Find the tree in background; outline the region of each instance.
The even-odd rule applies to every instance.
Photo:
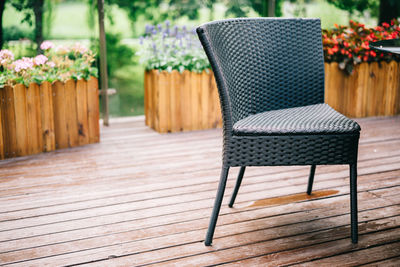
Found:
[[[33,35],[33,40],[37,45],[37,50],[40,51],[40,44],[43,42],[45,34],[49,34],[50,30],[52,15],[53,5],[58,1],[50,0],[0,0],[0,9],[1,19],[5,6],[5,4],[9,4],[13,7],[18,11],[22,13],[24,17],[21,22],[22,23],[27,22],[30,26],[34,26]],[[1,20],[0,29],[1,27],[1,47],[4,43],[3,36],[3,25]]]
[[[380,0],[379,15],[379,24],[381,24],[385,22],[389,23],[393,18],[397,18],[400,17],[400,1],[398,0]]]
[[[7,0],[0,0],[0,50],[2,49],[3,45],[3,15],[5,8],[5,1]]]
[[[225,1],[224,1],[228,9],[227,10],[227,15],[233,15],[239,17],[245,17],[247,13],[249,8],[251,8],[261,16],[263,17],[267,17],[268,15],[268,2],[272,0],[230,0],[232,1],[227,0]],[[274,12],[275,16],[279,17],[282,16],[282,7],[284,0],[275,0],[275,8]]]
[[[110,5],[115,4],[126,10],[131,21],[136,21],[140,15],[141,16],[154,22],[152,23],[159,23],[167,19],[175,20],[176,19],[183,16],[187,16],[191,20],[198,19],[200,8],[207,8],[210,12],[210,20],[214,20],[213,11],[214,4],[219,2],[224,3],[227,7],[226,15],[232,15],[238,17],[246,17],[251,8],[261,16],[268,16],[268,2],[274,1],[275,5],[274,16],[282,16],[282,7],[284,0],[200,0],[159,0],[137,1],[113,0],[106,0],[106,3]],[[295,0],[291,0],[290,1],[295,2]]]
[[[382,24],[384,22],[390,23],[391,20],[400,17],[400,0],[344,0],[340,1],[334,0],[326,0],[330,3],[341,9],[348,11],[352,15],[355,11],[362,12],[366,11],[366,10],[370,11],[372,16],[378,17],[378,24]]]
[[[37,45],[37,50],[40,51],[40,44],[44,41],[43,34],[43,22],[44,4],[44,0],[9,0],[10,4],[17,10],[23,13],[24,15],[22,22],[26,22],[30,25],[32,25],[34,20],[34,41]]]

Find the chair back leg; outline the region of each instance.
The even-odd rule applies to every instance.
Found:
[[[315,170],[316,169],[316,165],[311,165],[309,177],[307,190],[307,194],[310,195],[311,195],[312,191],[313,184],[314,180]]]
[[[230,200],[229,207],[231,207],[232,209],[233,206],[238,192],[243,178],[246,166],[242,166],[240,169],[237,179],[235,187]]]
[[[357,197],[357,164],[350,164],[350,196],[351,216],[351,235],[352,243],[356,244],[357,242],[358,244],[358,218]]]
[[[222,168],[220,180],[214,205],[209,225],[205,240],[205,244],[206,246],[210,246],[212,242],[213,237],[220,209],[223,198],[226,185],[227,177],[228,177],[229,167],[223,166]]]

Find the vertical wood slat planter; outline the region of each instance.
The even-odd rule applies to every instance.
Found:
[[[152,70],[145,72],[145,79],[144,83],[145,91],[145,122],[148,126],[161,133],[197,130],[221,127],[222,121],[218,93],[213,74],[205,72],[199,73],[190,72],[186,70],[182,73],[174,70],[170,73],[165,71]]]
[[[70,80],[64,83],[57,81],[52,84],[45,82],[40,85],[32,83],[28,88],[20,83],[12,87],[6,86],[0,89],[0,159],[33,154],[50,151],[63,148],[72,147],[99,142],[99,117],[98,80],[92,77],[88,81],[82,80]]]
[[[350,75],[346,73],[338,68],[338,63],[325,63],[325,102],[338,111],[349,117],[389,116],[400,114],[400,63],[393,61],[388,63],[384,62],[362,63],[356,66],[354,72]]]

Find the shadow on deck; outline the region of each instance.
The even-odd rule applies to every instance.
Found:
[[[234,208],[230,209],[227,204],[238,169],[232,168],[212,247],[205,247],[203,242],[216,191],[221,165],[221,129],[213,130],[161,135],[144,126],[142,117],[131,120],[120,120],[108,128],[102,128],[101,143],[21,158],[0,161],[0,265],[13,263],[22,266],[44,266],[77,265],[85,263],[102,266],[160,265],[197,266],[228,263],[247,266],[296,264],[340,266],[365,264],[378,265],[400,265],[400,117],[357,119],[362,128],[359,152],[359,215],[360,239],[358,245],[351,245],[349,223],[349,166],[317,166],[313,196],[309,198],[305,194],[309,167],[268,167],[248,168]]]

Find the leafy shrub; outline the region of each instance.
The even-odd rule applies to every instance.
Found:
[[[372,42],[389,39],[395,39],[400,37],[400,32],[399,21],[393,20],[390,25],[384,22],[382,26],[377,26],[373,28],[367,28],[362,24],[350,20],[349,26],[340,26],[335,24],[335,28],[328,30],[323,30],[323,43],[324,57],[326,62],[338,62],[340,68],[345,70],[349,73],[352,73],[354,65],[364,62],[399,60],[399,56],[388,53],[377,52],[371,49],[369,45]]]
[[[3,37],[4,41],[17,40],[24,39],[28,39],[32,40],[34,36],[33,37],[33,32],[28,30],[24,30],[14,25],[11,26],[3,28]]]
[[[140,62],[145,65],[146,70],[156,69],[170,71],[175,70],[182,71],[187,70],[197,72],[208,71],[210,64],[199,41],[194,29],[189,30],[186,26],[179,27],[177,26],[172,27],[169,21],[165,21],[164,26],[161,23],[156,26],[152,25],[146,25],[145,35],[141,37],[140,43],[142,44],[142,48],[137,53],[140,57]]]
[[[132,64],[132,59],[135,54],[133,48],[121,43],[122,35],[118,33],[117,34],[111,33],[106,33],[106,41],[107,63],[107,71],[109,76],[112,77],[114,76],[116,70],[125,66]],[[98,40],[92,40],[91,49],[92,51],[96,51],[96,54],[99,55],[99,47]]]
[[[9,85],[13,85],[17,83],[21,83],[27,86],[32,82],[40,84],[45,81],[52,82],[56,80],[65,81],[72,78],[76,80],[81,79],[87,79],[91,76],[97,77],[97,68],[93,67],[95,56],[91,51],[77,43],[71,47],[64,47],[62,46],[55,48],[51,42],[46,41],[41,44],[41,48],[44,52],[44,55],[38,55],[32,58],[28,57],[24,57],[14,61],[14,56],[12,52],[8,50],[0,50],[0,72],[1,70],[0,86]]]

